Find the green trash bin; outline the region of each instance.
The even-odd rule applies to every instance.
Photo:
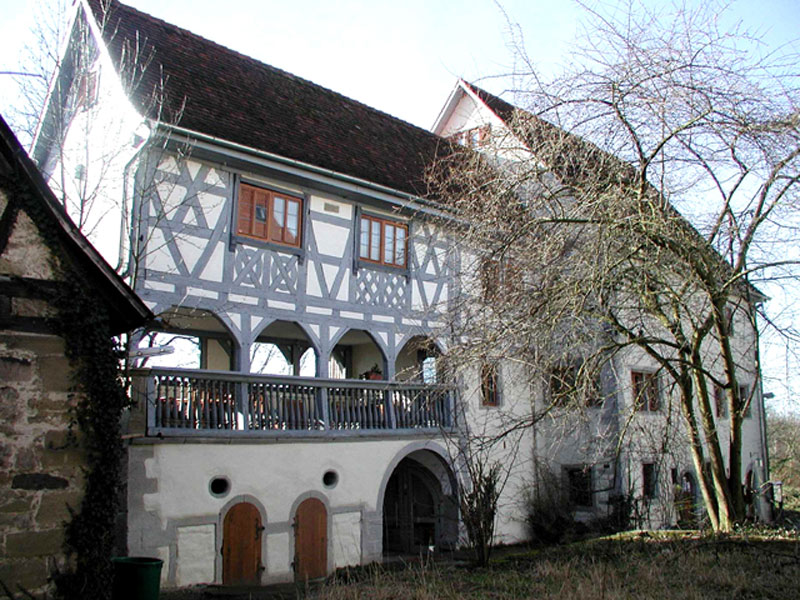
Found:
[[[112,591],[112,600],[158,600],[160,588],[160,574],[163,563],[161,559],[149,557],[113,557],[112,561],[114,568],[114,581]]]

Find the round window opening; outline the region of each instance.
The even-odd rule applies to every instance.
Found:
[[[335,487],[338,482],[339,477],[337,471],[329,470],[324,473],[323,478],[323,483],[327,488],[331,488]]]
[[[216,477],[211,480],[209,486],[210,493],[214,496],[219,497],[226,496],[230,489],[230,483],[228,479],[223,477]]]

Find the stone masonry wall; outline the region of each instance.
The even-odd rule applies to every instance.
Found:
[[[70,408],[75,401],[69,391],[71,382],[68,361],[64,356],[62,339],[54,336],[0,331],[0,579],[12,590],[40,591],[46,584],[54,565],[63,565],[63,525],[70,515],[68,506],[77,509],[81,500],[83,455],[78,446],[77,438],[70,433]]]

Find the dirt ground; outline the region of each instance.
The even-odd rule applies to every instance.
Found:
[[[302,598],[305,594],[305,589],[294,584],[278,584],[264,587],[233,587],[211,586],[197,586],[189,588],[166,590],[162,590],[159,596],[160,600],[292,600]]]

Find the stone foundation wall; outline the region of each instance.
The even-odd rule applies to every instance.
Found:
[[[69,391],[71,383],[68,361],[64,356],[62,339],[54,336],[0,331],[0,578],[13,592],[23,588],[32,592],[44,589],[54,565],[63,565],[63,525],[70,515],[68,507],[77,509],[81,500],[83,455],[78,446],[77,438],[69,431],[70,409],[75,400]]]

